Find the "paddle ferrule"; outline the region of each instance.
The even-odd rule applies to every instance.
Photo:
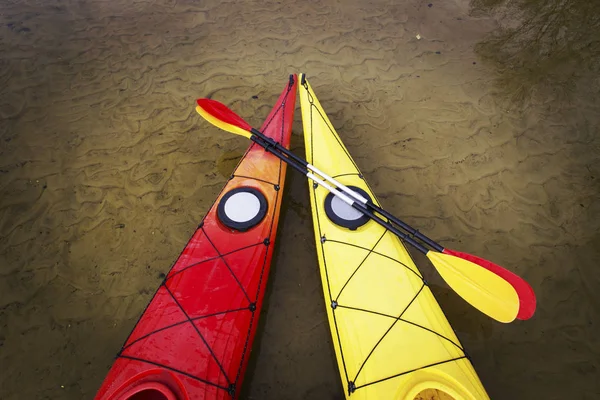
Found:
[[[293,168],[304,175],[306,175],[307,171],[305,167],[299,165],[295,162],[287,157],[281,154],[279,149],[274,145],[264,140],[260,137],[256,135],[251,135],[250,139],[257,144],[262,147],[268,152],[276,156],[281,160],[285,162]]]
[[[304,160],[293,153],[276,141],[271,138],[266,136],[261,132],[255,128],[251,128],[250,132],[254,135],[283,153],[289,158],[306,167],[309,164]]]

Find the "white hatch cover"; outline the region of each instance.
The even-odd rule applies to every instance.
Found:
[[[221,199],[218,206],[218,217],[222,223],[231,228],[241,231],[247,230],[259,223],[265,216],[267,209],[267,202],[265,197],[258,189],[247,187],[241,187],[232,190],[225,194]]]
[[[326,214],[331,221],[340,226],[353,230],[365,224],[369,221],[369,217],[365,215],[358,210],[347,204],[332,193],[330,193],[326,196],[324,206]],[[365,198],[371,201],[370,197],[364,190],[354,186],[348,186],[351,190],[356,192]]]

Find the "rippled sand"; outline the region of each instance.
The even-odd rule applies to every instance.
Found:
[[[93,397],[115,355],[153,293],[215,197],[248,143],[205,124],[193,110],[196,97],[212,97],[226,103],[256,126],[261,124],[291,72],[306,72],[327,113],[385,207],[444,244],[494,260],[526,278],[537,292],[539,307],[534,319],[502,326],[477,313],[442,284],[425,261],[419,264],[435,283],[439,301],[463,341],[492,399],[593,399],[600,391],[597,377],[600,364],[600,268],[600,149],[598,79],[573,84],[574,96],[567,99],[543,92],[518,108],[507,102],[496,82],[494,68],[479,61],[472,48],[498,26],[491,18],[469,16],[468,1],[443,2],[333,1],[222,2],[164,1],[8,1],[0,4],[0,366],[0,399]],[[315,256],[305,179],[290,173],[280,236],[261,331],[246,382],[246,399],[335,399],[343,397],[333,357]],[[300,115],[297,111],[293,150],[303,154]]]

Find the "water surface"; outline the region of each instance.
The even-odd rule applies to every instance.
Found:
[[[421,257],[419,265],[433,283],[438,300],[471,356],[484,385],[493,399],[594,399],[600,391],[597,375],[600,362],[600,269],[600,184],[598,46],[595,2],[500,2],[494,1],[410,2],[371,1],[245,2],[30,0],[3,2],[0,6],[0,361],[0,397],[4,399],[92,398],[114,357],[165,273],[218,193],[248,142],[210,127],[193,112],[196,97],[217,98],[258,127],[292,72],[306,72],[327,113],[385,208],[446,245],[489,258],[528,279],[538,295],[538,311],[532,320],[501,325],[478,313],[444,285]],[[289,174],[277,252],[260,330],[244,391],[247,399],[337,399],[343,396],[333,357],[316,260],[305,178]],[[303,154],[299,111],[294,126],[293,151]],[[497,5],[512,5],[508,14],[491,13]],[[520,29],[519,19],[528,21],[527,29]]]

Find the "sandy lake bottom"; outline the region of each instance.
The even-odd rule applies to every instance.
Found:
[[[538,310],[531,320],[502,325],[482,315],[453,293],[437,276],[426,260],[418,257],[420,269],[431,279],[436,297],[470,355],[481,379],[492,399],[595,399],[600,391],[600,293],[600,107],[598,75],[588,74],[587,55],[547,73],[546,79],[525,80],[529,61],[503,66],[482,52],[488,39],[504,26],[497,16],[474,11],[468,1],[431,2],[349,1],[175,1],[9,0],[0,4],[0,385],[0,399],[92,399],[135,322],[247,147],[249,142],[208,125],[193,111],[196,97],[210,97],[221,100],[257,127],[265,117],[291,73],[306,72],[333,124],[385,208],[442,243],[492,260],[527,279],[538,296]],[[267,296],[244,388],[245,399],[340,399],[344,397],[333,354],[315,251],[306,179],[290,171]],[[300,111],[296,112],[291,150],[304,154]],[[535,76],[545,73],[540,63]]]

